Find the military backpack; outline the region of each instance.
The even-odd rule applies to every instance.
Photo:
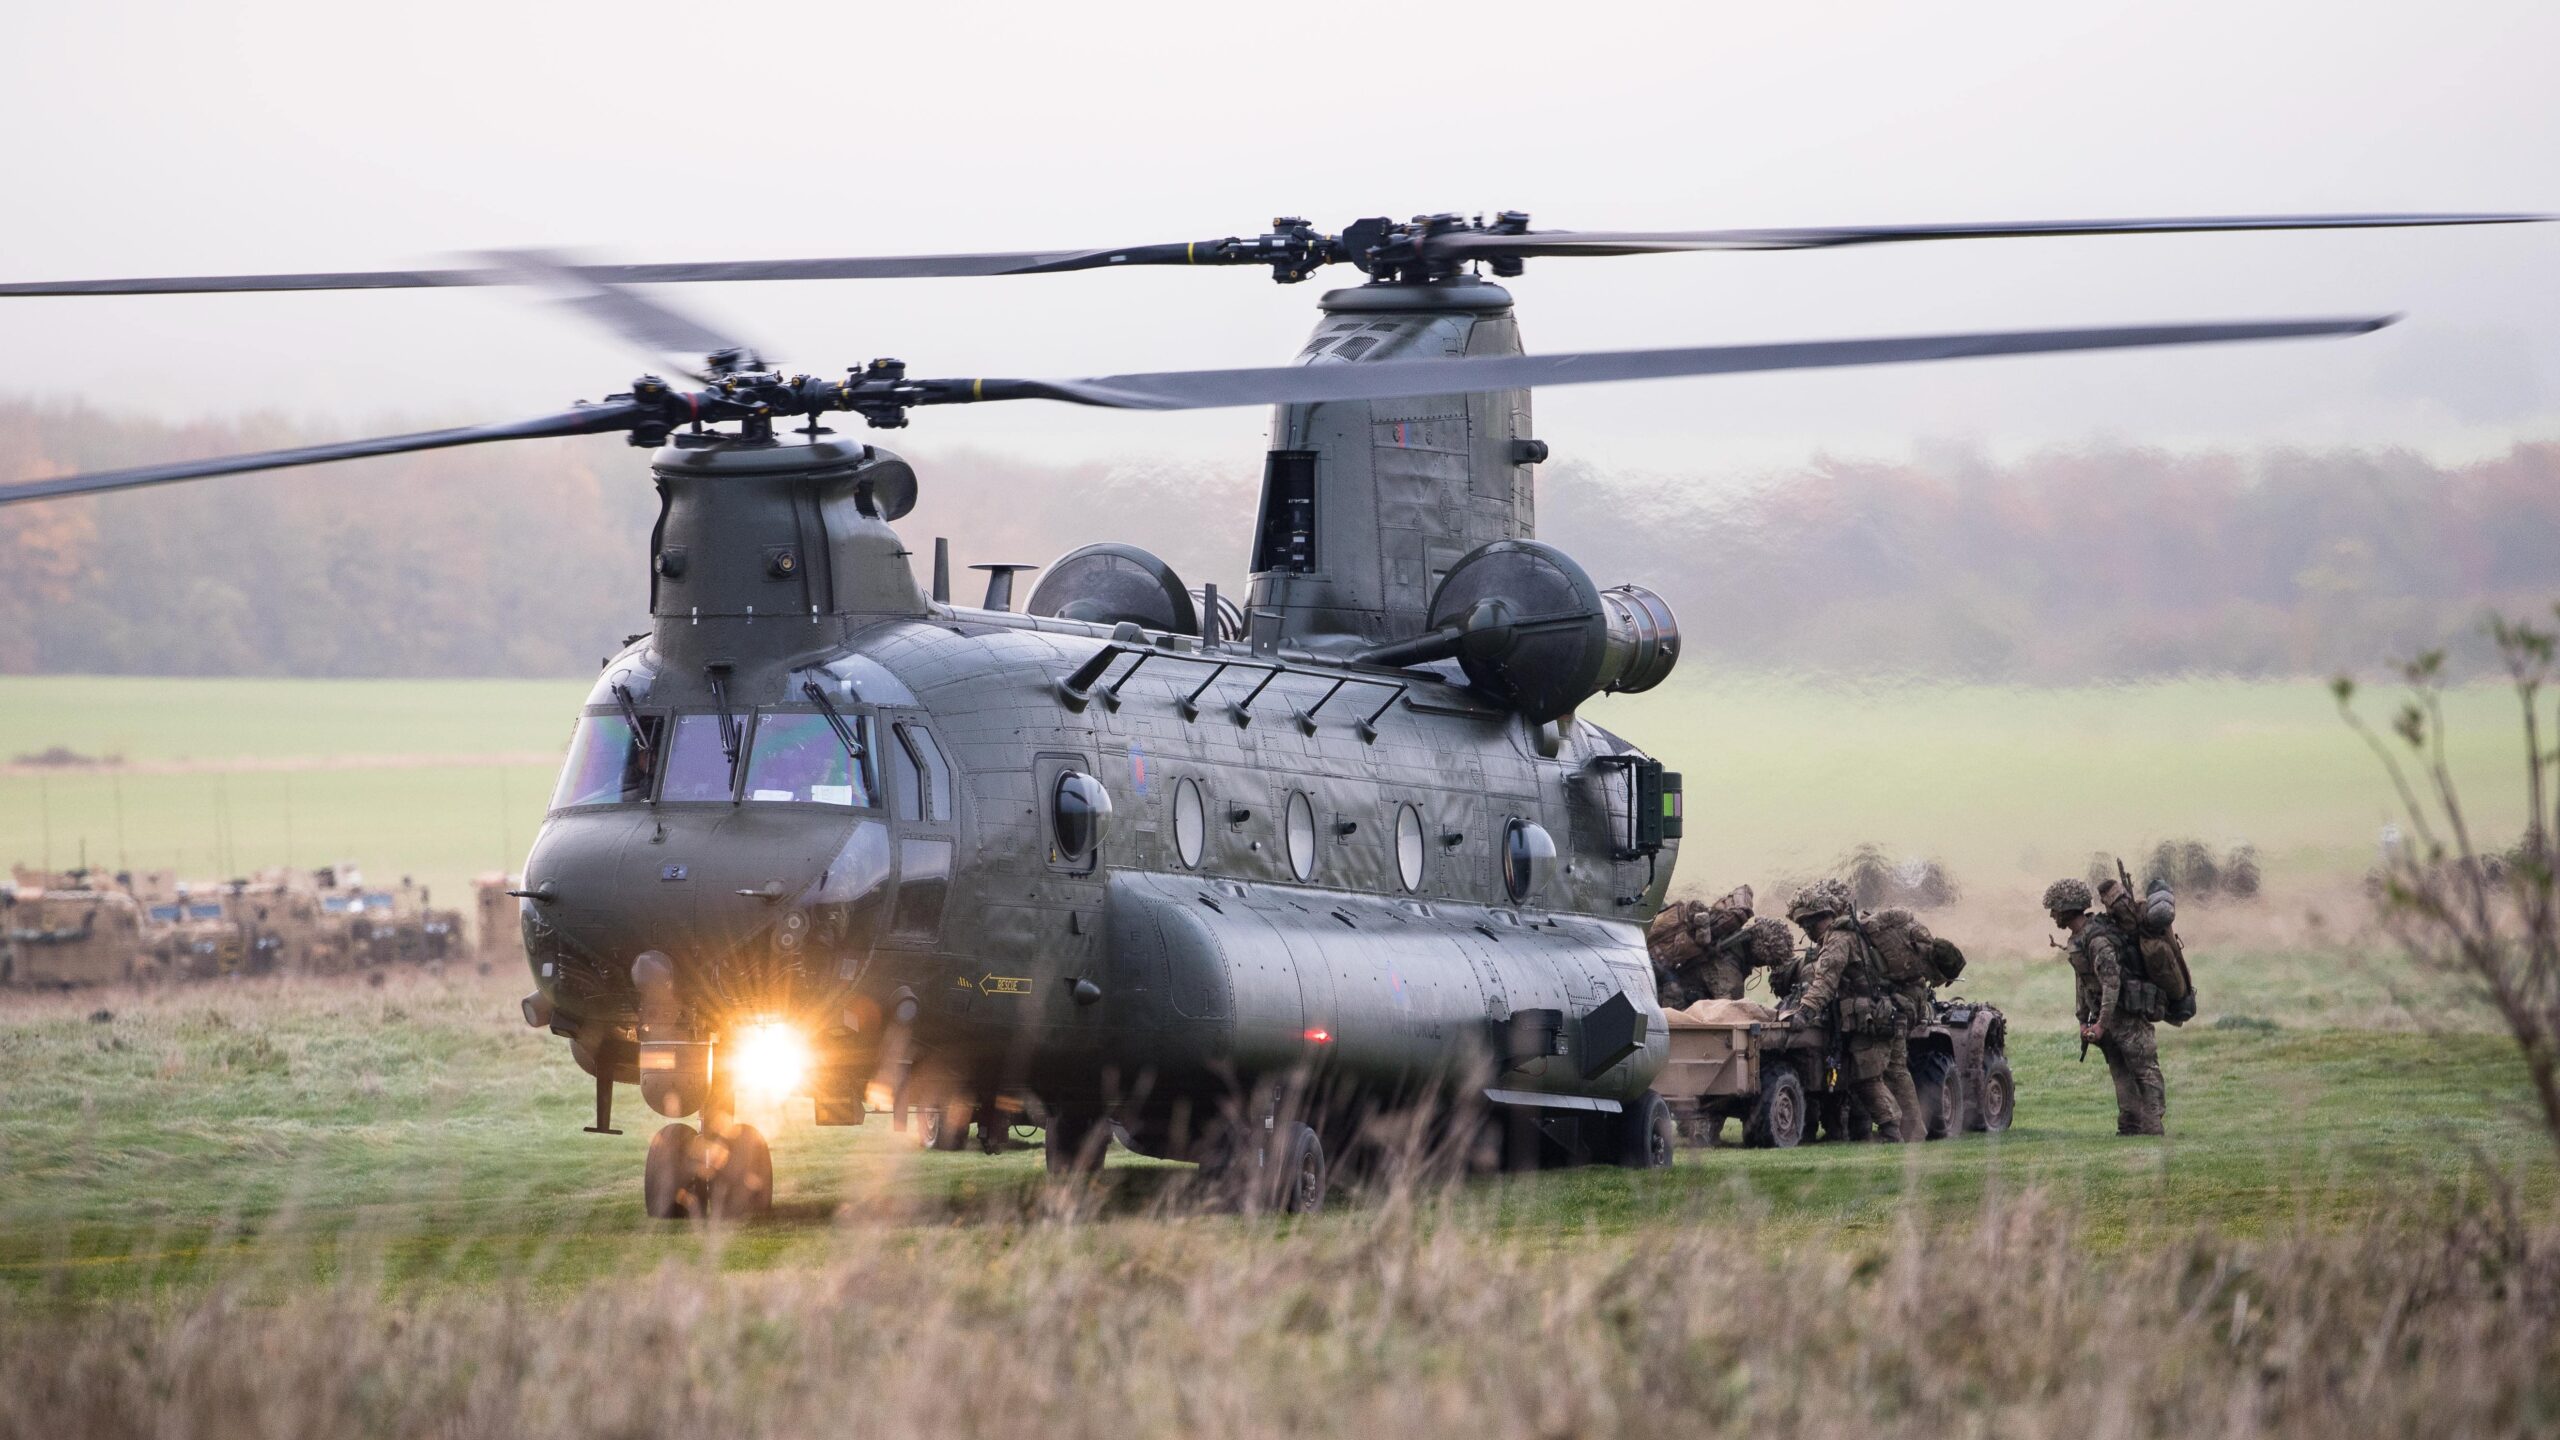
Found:
[[[1907,909],[1891,908],[1876,912],[1862,922],[1861,933],[1873,949],[1887,982],[1896,987],[1933,983],[1929,955],[1935,941],[1928,928]]]
[[[2101,897],[2116,931],[2129,942],[2123,947],[2139,962],[2145,981],[2159,992],[2159,1018],[2173,1025],[2183,1025],[2197,1014],[2197,997],[2181,939],[2174,932],[2175,904],[2173,893],[2155,882],[2153,889],[2137,906],[2128,888],[2114,881],[2101,885]]]
[[[1701,908],[1695,902],[1681,901],[1663,907],[1647,926],[1647,944],[1653,963],[1665,970],[1675,970],[1705,957],[1707,948],[1700,933]]]

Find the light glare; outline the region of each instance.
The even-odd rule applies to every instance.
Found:
[[[812,1057],[806,1040],[795,1028],[783,1022],[763,1021],[745,1026],[733,1040],[729,1059],[737,1095],[741,1103],[778,1102],[798,1093],[807,1077]]]

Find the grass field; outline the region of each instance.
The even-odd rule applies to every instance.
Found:
[[[571,1284],[691,1252],[693,1238],[639,1217],[637,1175],[652,1117],[626,1092],[622,1138],[584,1136],[590,1088],[557,1042],[525,1030],[513,1007],[523,976],[402,974],[378,989],[322,980],[0,999],[0,1100],[14,1117],[0,1142],[0,1288],[81,1297],[135,1293],[204,1275],[274,1240],[326,1269],[349,1238],[380,1247],[401,1275]],[[2089,1233],[2113,1240],[2170,1220],[2242,1234],[2444,1200],[2490,1167],[2547,1196],[2554,1180],[2505,1044],[2473,1024],[2436,1034],[2396,1022],[2381,977],[2351,966],[2341,985],[2285,955],[2218,955],[2205,977],[2219,1003],[2163,1044],[2175,1139],[2118,1143],[2104,1065],[2076,1061],[2064,967],[2051,961],[1987,960],[1960,988],[2011,1013],[2020,1118],[2009,1134],[1926,1146],[1692,1151],[1670,1178],[1587,1171],[1487,1188],[1470,1206],[1499,1228],[1551,1235],[1688,1223],[1741,1210],[1784,1237],[1875,1231],[1910,1200],[1938,1219],[1972,1213],[1994,1187],[2036,1188],[2071,1199]],[[731,1243],[725,1264],[774,1265],[824,1257],[848,1216],[922,1222],[1032,1214],[1042,1192],[1037,1155],[925,1155],[881,1122],[850,1131],[814,1128],[804,1101],[776,1127],[781,1221]],[[1134,1173],[1115,1203],[1139,1211],[1187,1169],[1119,1156]]]
[[[654,1225],[640,1217],[638,1170],[652,1120],[626,1090],[620,1137],[586,1136],[587,1080],[514,1014],[523,975],[453,971],[0,999],[0,1434],[654,1435],[678,1425],[746,1434],[1611,1435],[1703,1428],[1806,1435],[2547,1434],[2560,1419],[2560,1179],[2508,1047],[2459,996],[2413,978],[2371,933],[2356,880],[2384,815],[2379,782],[2317,688],[2202,684],[2118,692],[1919,691],[1854,697],[1763,681],[1622,699],[1602,717],[1690,775],[1690,887],[1806,873],[1862,839],[1947,860],[1968,894],[1935,918],[1975,959],[1959,990],[2010,1012],[2019,1119],[2009,1134],[1921,1146],[1687,1151],[1667,1175],[1596,1170],[1472,1183],[1449,1193],[1344,1195],[1324,1218],[1280,1224],[1196,1204],[1185,1169],[1117,1154],[1096,1190],[1047,1187],[1035,1153],[927,1155],[885,1125],[817,1130],[803,1106],[776,1121],[777,1215],[749,1228]],[[193,875],[347,856],[447,886],[512,859],[531,836],[576,683],[304,683],[0,680],[0,759],[53,746],[126,756],[126,774],[0,774],[0,853],[172,865]],[[2075,1060],[2067,980],[2028,897],[2095,849],[2185,834],[2258,844],[2271,863],[2265,899],[2186,913],[2206,1013],[2164,1039],[2171,1136],[2119,1141],[2103,1065]],[[2511,744],[2503,695],[2456,696],[2457,761],[2491,786]]]

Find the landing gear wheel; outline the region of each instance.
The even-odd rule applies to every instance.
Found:
[[[1282,1121],[1268,1134],[1262,1156],[1263,1199],[1275,1211],[1288,1214],[1316,1214],[1322,1209],[1329,1180],[1326,1153],[1317,1132],[1306,1123]]]
[[[1760,1102],[1745,1126],[1745,1144],[1755,1148],[1795,1148],[1804,1140],[1809,1112],[1802,1079],[1791,1067],[1773,1066],[1765,1070]]]
[[[1053,1178],[1097,1174],[1102,1170],[1109,1137],[1108,1130],[1099,1116],[1061,1111],[1048,1116],[1044,1144],[1047,1173]]]
[[[661,1127],[651,1138],[644,1168],[644,1209],[651,1219],[688,1219],[702,1213],[702,1197],[697,1184],[702,1139],[692,1126],[680,1122]]]
[[[745,1220],[770,1214],[774,1180],[768,1143],[752,1125],[738,1124],[725,1140],[709,1140],[705,1146],[715,1161],[707,1185],[707,1213],[716,1219]]]
[[[1615,1163],[1625,1169],[1668,1169],[1673,1165],[1679,1134],[1668,1101],[1650,1089],[1627,1103],[1621,1118]]]
[[[1993,1133],[2006,1131],[2011,1125],[2014,1108],[2014,1082],[2006,1055],[1993,1055],[1986,1060],[1983,1092],[1980,1102],[1982,1128]]]
[[[955,1102],[923,1109],[919,1121],[919,1139],[925,1147],[938,1152],[955,1153],[966,1148],[971,1110],[966,1106]]]

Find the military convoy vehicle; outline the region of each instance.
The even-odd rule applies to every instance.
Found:
[[[438,962],[457,954],[463,927],[460,912],[432,909],[429,891],[404,876],[397,889],[368,885],[354,866],[333,866],[310,872],[305,892],[309,906],[304,967],[316,973],[335,973],[381,966]]]
[[[465,919],[458,911],[433,909],[428,890],[405,879],[397,889],[367,887],[353,867],[325,867],[317,871],[265,870],[252,879],[185,883],[166,870],[110,877],[95,871],[47,872],[16,866],[13,887],[0,891],[6,934],[0,937],[0,985],[85,985],[137,980],[200,980],[264,974],[330,974],[377,965],[433,963],[460,954]],[[505,933],[515,929],[511,909]]]
[[[1739,1121],[1745,1146],[1790,1149],[1821,1133],[1863,1139],[1865,1124],[1849,1107],[1840,1080],[1840,1041],[1828,1027],[1789,1028],[1770,1007],[1752,1001],[1707,1001],[1668,1013],[1669,1056],[1654,1086],[1668,1102],[1681,1136],[1692,1144],[1718,1144],[1727,1121]],[[1928,1138],[2008,1129],[2014,1110],[2014,1082],[2005,1053],[2005,1017],[1994,1006],[1953,999],[1935,1002],[1932,1020],[1911,1032],[1908,1052]]]
[[[524,963],[525,959],[519,915],[519,901],[512,893],[518,886],[517,878],[503,872],[491,872],[474,878],[476,955],[481,964]]]
[[[11,887],[0,891],[0,985],[27,987],[69,987],[117,983],[138,978],[147,962],[141,911],[134,898],[95,873],[35,876],[21,869]]]

